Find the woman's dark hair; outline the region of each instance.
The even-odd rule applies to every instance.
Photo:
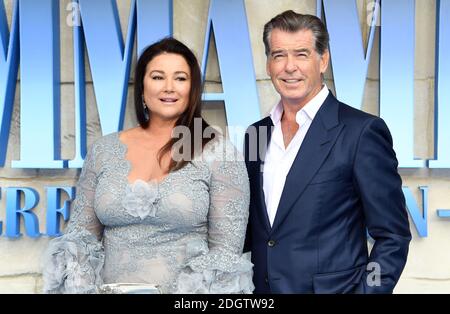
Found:
[[[176,122],[175,126],[184,126],[190,129],[189,139],[181,139],[185,141],[184,145],[191,145],[191,160],[193,159],[195,154],[199,153],[194,145],[194,129],[194,122],[196,118],[200,119],[201,125],[202,149],[212,138],[204,138],[202,135],[204,131],[210,125],[201,117],[201,109],[202,105],[201,98],[203,86],[200,68],[197,59],[191,50],[181,42],[171,37],[167,37],[147,47],[138,59],[135,71],[134,98],[136,116],[141,127],[145,129],[148,128],[150,119],[147,119],[142,100],[143,90],[143,83],[148,63],[157,56],[164,53],[171,53],[181,55],[186,61],[190,69],[191,75],[191,84],[188,103],[186,109],[180,116]],[[161,164],[161,158],[167,153],[171,151],[174,145],[178,140],[172,137],[161,149],[158,154],[158,159]],[[168,172],[180,169],[190,161],[190,160],[183,160],[175,161],[172,157]],[[150,109],[147,116],[151,115]]]

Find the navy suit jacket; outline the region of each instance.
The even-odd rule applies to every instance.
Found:
[[[272,228],[269,222],[264,198],[262,169],[264,157],[273,127],[272,121],[269,116],[252,125],[257,131],[248,130],[245,141],[245,158],[250,181],[250,213],[245,247],[246,251],[251,250],[254,267],[255,293],[391,293],[399,278],[406,262],[409,244],[411,237],[403,193],[401,187],[402,182],[397,170],[398,163],[393,149],[390,132],[382,119],[355,109],[338,101],[330,92],[313,120],[288,174]],[[374,241],[373,250],[368,255],[367,230]]]

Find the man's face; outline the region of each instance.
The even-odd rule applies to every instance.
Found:
[[[281,96],[281,99],[284,105],[292,105],[301,108],[316,95],[320,92],[322,85],[321,74],[325,72],[328,66],[329,56],[328,50],[324,52],[321,57],[315,49],[315,40],[312,31],[308,30],[302,30],[292,33],[283,31],[279,29],[275,29],[271,32],[270,39],[270,52],[267,61],[267,72],[270,77],[275,88]]]

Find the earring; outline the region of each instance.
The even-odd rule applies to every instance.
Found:
[[[142,101],[144,116],[146,121],[150,120],[149,119],[149,111],[147,106],[144,100],[143,94],[142,96]]]

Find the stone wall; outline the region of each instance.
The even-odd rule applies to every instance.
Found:
[[[447,243],[450,236],[450,221],[437,218],[436,209],[450,206],[450,170],[438,170],[422,169],[412,170],[400,169],[405,185],[409,186],[417,200],[421,200],[417,188],[420,184],[429,186],[428,237],[420,238],[411,222],[411,228],[413,235],[408,262],[395,293],[450,293],[450,251]],[[435,17],[436,0],[416,0],[415,117],[414,121],[415,139],[415,157],[422,159],[431,158],[433,154],[435,58]],[[0,238],[0,293],[38,293],[42,290],[41,265],[41,255],[49,239],[45,236],[35,239],[25,236],[18,239],[8,239],[3,234]],[[5,220],[5,187],[24,186],[35,188],[42,197],[35,211],[39,218],[41,230],[45,230],[45,186],[72,186],[76,182],[78,171],[71,169],[67,170],[15,169],[10,168],[10,160],[19,159],[20,145],[19,131],[20,77],[17,83],[15,105],[5,168],[0,169],[1,198],[0,203],[0,222]],[[265,22],[275,15],[287,9],[292,9],[298,12],[316,14],[316,0],[245,0],[261,111],[265,116],[278,98],[265,71],[265,58],[262,40],[262,29]],[[61,79],[62,159],[72,159],[74,154],[74,89],[72,31],[66,22],[68,0],[61,0],[60,11],[61,43]],[[209,0],[174,0],[174,36],[180,39],[193,49],[200,61],[202,57],[204,37]],[[379,58],[378,47],[379,29],[377,31],[365,89],[363,110],[378,115],[379,89]],[[101,135],[88,59],[86,65],[87,82],[86,87],[88,127],[88,145]],[[214,50],[210,52],[206,81],[206,90],[212,92],[219,91],[221,87],[217,55]],[[221,126],[225,126],[225,112],[221,104],[206,108],[204,115],[211,123]],[[126,34],[131,0],[117,0],[123,33]],[[128,104],[126,112],[125,129],[136,125],[132,103],[132,79],[129,85]],[[363,36],[367,38],[366,11],[369,0],[357,0]],[[10,24],[13,0],[4,0]],[[325,76],[328,87],[334,89],[332,72],[328,71]]]

